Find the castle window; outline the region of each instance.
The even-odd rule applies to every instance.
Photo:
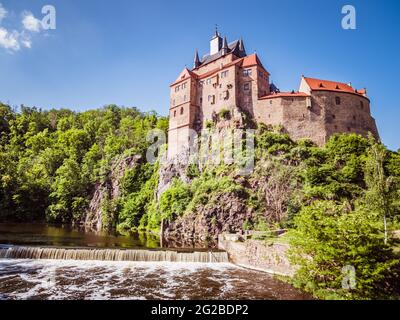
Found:
[[[182,89],[185,89],[186,87],[187,82],[186,84],[186,82],[182,84]]]
[[[207,85],[211,84],[211,78],[208,78],[206,81],[206,83]]]
[[[270,100],[270,104],[272,105],[272,100]]]
[[[181,115],[183,115],[184,111],[184,109],[185,108],[181,107],[180,112]]]
[[[224,100],[228,100],[229,98],[229,91],[227,90],[223,92],[223,98]]]
[[[340,97],[335,97],[335,99],[336,105],[340,105],[341,104],[341,100]]]
[[[174,110],[174,117],[176,117],[176,110]]]
[[[228,76],[229,72],[229,70],[227,70],[222,72],[221,73],[221,78],[224,78]]]
[[[178,86],[175,87],[175,92],[178,92],[180,88],[179,84]]]
[[[353,120],[356,120],[356,116],[353,116]]]
[[[334,115],[331,116],[333,117],[331,118],[336,119],[336,116]]]
[[[250,85],[248,82],[244,84],[244,89],[245,91],[249,91],[250,89]]]
[[[201,96],[200,99],[200,105],[202,105],[203,98]]]
[[[364,108],[364,104],[363,101],[360,101],[360,106],[362,110]]]
[[[250,69],[246,69],[244,70],[243,71],[243,76],[251,76],[252,74],[252,70]]]
[[[208,102],[212,103],[210,104],[215,104],[215,95],[209,95],[208,98]]]

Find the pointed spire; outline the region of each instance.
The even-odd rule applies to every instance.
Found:
[[[228,44],[226,36],[225,35],[223,42],[221,50],[222,50],[222,54],[224,55],[228,53],[229,47],[228,49]]]
[[[245,49],[243,39],[242,37],[239,42],[239,48],[241,52],[245,53]]]
[[[218,37],[219,35],[218,28],[218,24],[215,24],[215,36]]]
[[[200,61],[198,53],[198,52],[197,48],[195,52],[194,63],[194,68],[196,68],[200,66]]]

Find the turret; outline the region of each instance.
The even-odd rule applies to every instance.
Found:
[[[241,52],[245,54],[245,49],[243,39],[241,38],[239,42],[239,49]]]
[[[194,68],[198,68],[200,65],[201,64],[198,53],[198,50],[196,49],[194,60]]]
[[[228,46],[227,38],[225,36],[224,38],[221,50],[222,55],[226,55],[227,54],[229,49]]]

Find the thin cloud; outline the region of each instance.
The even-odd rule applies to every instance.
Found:
[[[22,14],[22,20],[19,22],[22,23],[22,28],[19,30],[13,29],[9,29],[0,26],[0,48],[3,48],[10,52],[16,52],[24,48],[30,49],[32,46],[32,35],[36,33],[40,33],[43,29],[41,21],[34,16],[31,11],[24,11]],[[0,2],[0,23],[8,16],[8,12]]]
[[[8,12],[7,11],[0,2],[0,23],[1,23],[3,19],[7,16]]]
[[[33,32],[40,32],[42,28],[42,24],[41,21],[34,17],[34,16],[31,12],[27,11],[23,13],[23,16],[22,23],[25,30]]]
[[[19,42],[20,34],[16,31],[9,31],[4,28],[0,27],[0,46],[8,50],[15,51],[16,51],[20,50],[21,46]]]

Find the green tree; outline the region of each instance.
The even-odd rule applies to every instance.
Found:
[[[368,211],[361,207],[354,210],[349,209],[347,204],[338,204],[332,201],[317,201],[309,206],[304,207],[294,219],[295,228],[291,233],[291,242],[292,248],[290,254],[291,261],[300,266],[294,277],[295,285],[313,293],[318,297],[327,298],[345,298],[349,299],[384,298],[398,296],[399,266],[399,260],[394,254],[390,245],[384,243],[383,222],[380,216],[374,212]],[[355,286],[349,290],[342,287],[342,282],[346,274],[342,272],[344,266],[351,266],[355,268]]]

